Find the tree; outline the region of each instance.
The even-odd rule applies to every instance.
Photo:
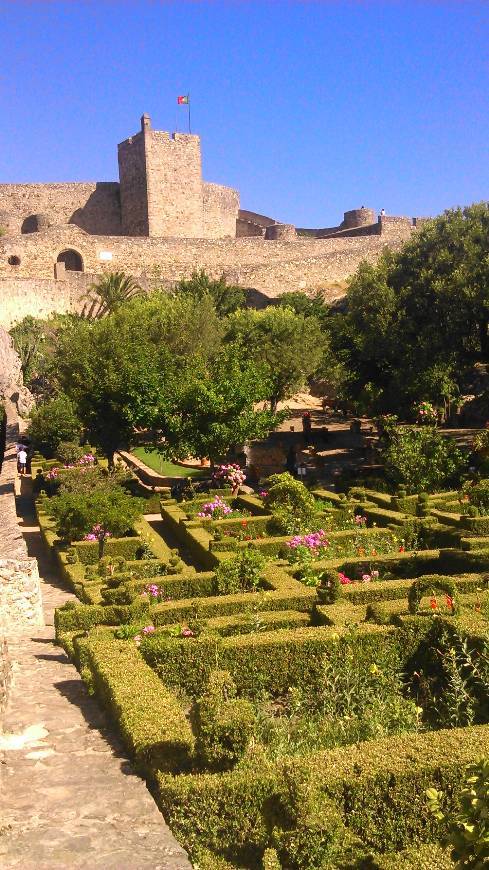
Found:
[[[406,411],[414,402],[427,399],[437,404],[448,401],[460,388],[465,370],[479,360],[489,361],[489,203],[482,203],[462,209],[455,209],[428,223],[396,254],[386,253],[375,266],[362,263],[347,290],[347,316],[337,315],[331,319],[330,331],[333,351],[342,359],[349,374],[347,387],[351,398],[370,402],[370,410]]]
[[[246,305],[246,294],[244,289],[235,285],[228,284],[223,276],[218,279],[211,279],[202,269],[200,272],[194,271],[190,279],[181,279],[176,286],[174,292],[177,296],[191,296],[194,301],[201,302],[206,296],[211,298],[219,317],[224,317]]]
[[[86,302],[82,312],[83,317],[99,319],[115,311],[122,305],[136,296],[144,295],[144,291],[132,276],[121,271],[106,274],[91,286],[85,297]]]
[[[169,352],[164,345],[157,345],[148,340],[145,328],[144,306],[135,302],[111,315],[95,321],[80,321],[62,333],[57,350],[55,363],[59,380],[73,401],[93,443],[99,445],[113,467],[115,451],[130,444],[136,426],[150,426],[158,403],[166,372],[172,365]]]
[[[76,412],[76,407],[67,395],[61,394],[56,398],[48,401],[31,411],[28,429],[28,434],[35,444],[45,455],[53,456],[61,442],[70,441],[78,442],[82,431],[82,426]]]
[[[226,337],[228,341],[239,341],[248,359],[255,359],[267,366],[269,387],[267,398],[270,403],[272,411],[276,410],[278,402],[290,397],[302,387],[319,366],[327,339],[323,335],[316,318],[298,314],[290,308],[270,307],[262,311],[247,310],[234,313],[228,320]]]
[[[13,341],[15,349],[19,355],[21,362],[23,379],[25,384],[28,384],[36,370],[41,358],[41,349],[45,338],[44,321],[27,315],[9,331]]]
[[[382,453],[386,474],[394,484],[404,484],[410,493],[433,492],[451,485],[458,486],[462,474],[467,466],[467,461],[453,440],[442,435],[433,427],[419,428],[403,426],[391,430],[389,434],[389,442]]]
[[[156,445],[162,454],[171,459],[182,459],[190,456],[209,457],[212,463],[225,456],[230,447],[254,438],[266,437],[283,417],[267,410],[255,410],[254,405],[265,398],[269,390],[268,374],[264,367],[250,359],[243,358],[241,346],[231,345],[221,350],[208,364],[196,358],[186,369],[179,372],[159,411],[158,418],[158,428],[164,435],[164,442]]]

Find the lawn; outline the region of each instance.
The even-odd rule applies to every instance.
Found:
[[[155,451],[150,451],[143,447],[138,447],[131,450],[132,454],[145,463],[149,467],[158,473],[164,476],[173,477],[177,476],[184,477],[199,477],[203,476],[203,470],[199,468],[188,468],[178,465],[166,460]]]

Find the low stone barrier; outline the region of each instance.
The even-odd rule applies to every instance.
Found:
[[[4,636],[16,635],[27,632],[34,627],[39,627],[44,624],[38,567],[36,559],[28,556],[27,547],[18,523],[15,500],[16,455],[15,444],[19,436],[18,418],[15,408],[10,402],[6,402],[7,423],[4,455],[0,475],[0,515],[1,519],[0,534],[0,648],[4,649]]]

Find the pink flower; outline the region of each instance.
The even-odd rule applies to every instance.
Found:
[[[339,571],[338,576],[339,580],[342,585],[346,585],[352,583],[352,580],[345,575],[344,573],[340,572]]]
[[[371,570],[371,575],[370,575],[372,580],[377,580],[379,577],[379,571],[377,570],[373,570],[372,572]]]
[[[362,582],[370,582],[371,580],[371,575],[367,574],[363,574],[362,577]]]
[[[152,625],[147,625],[149,626],[145,626],[142,630],[142,634],[146,636],[154,633],[156,628]]]
[[[187,627],[183,627],[181,631],[181,636],[184,637],[193,637],[196,635],[195,634],[191,629]]]

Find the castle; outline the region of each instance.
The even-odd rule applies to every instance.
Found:
[[[97,276],[106,271],[124,271],[137,277],[142,285],[151,286],[156,271],[159,285],[167,286],[201,268],[214,277],[221,276],[270,297],[296,289],[322,289],[331,299],[341,294],[342,282],[354,272],[361,260],[375,261],[386,245],[395,248],[408,238],[421,219],[378,216],[366,207],[346,212],[341,225],[317,229],[298,228],[240,208],[239,193],[231,188],[203,181],[199,136],[153,130],[148,114],[141,117],[141,130],[118,145],[119,182],[32,184],[0,184],[0,324],[8,326],[28,313],[43,316],[52,311],[75,310],[82,295]]]

